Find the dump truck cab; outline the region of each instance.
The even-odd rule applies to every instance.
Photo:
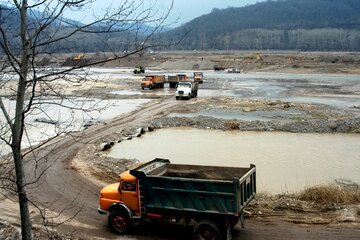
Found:
[[[193,81],[189,81],[185,82],[179,82],[178,85],[176,92],[176,98],[177,100],[183,98],[188,99],[197,97],[198,87],[198,83]]]
[[[147,89],[159,88],[163,88],[164,86],[165,79],[165,75],[148,75],[144,77],[141,82],[141,87],[142,89],[149,88]]]
[[[119,204],[124,204],[134,213],[138,212],[139,210],[138,187],[138,183],[137,178],[130,174],[128,170],[120,175],[120,182],[111,184],[103,188],[100,193],[100,207],[99,211],[106,213],[112,206]]]
[[[201,72],[194,72],[193,76],[194,75],[193,79],[194,77],[194,81],[198,82],[200,84],[204,83],[203,82],[203,73]]]
[[[146,76],[142,79],[141,84],[142,89],[148,88],[151,89],[153,85],[153,77],[151,76]]]

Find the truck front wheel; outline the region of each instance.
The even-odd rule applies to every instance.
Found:
[[[113,232],[119,234],[123,234],[128,232],[132,226],[132,222],[130,217],[128,213],[124,211],[118,210],[113,210],[110,214],[108,219],[108,223]]]
[[[194,228],[194,239],[197,240],[218,240],[221,238],[220,231],[217,225],[213,222],[204,220],[205,221],[200,221]]]

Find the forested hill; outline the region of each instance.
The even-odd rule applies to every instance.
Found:
[[[278,0],[276,1],[267,1],[244,7],[239,8],[215,9],[209,14],[197,18],[180,27],[173,30],[167,33],[167,37],[179,37],[188,31],[188,38],[177,48],[188,49],[292,49],[315,50],[360,50],[360,0]]]
[[[215,9],[209,14],[201,17],[189,23],[189,27],[194,27],[198,29],[202,29],[208,32],[219,31],[225,32],[234,30],[256,28],[262,28],[271,29],[276,28],[283,29],[306,28],[304,29],[333,27],[336,28],[360,28],[360,0],[283,0],[281,1],[268,1],[245,7],[239,8],[230,8],[222,10]]]

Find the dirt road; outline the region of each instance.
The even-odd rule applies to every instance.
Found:
[[[126,124],[146,121],[157,115],[161,115],[166,109],[176,106],[177,102],[173,98],[151,102],[141,109],[113,120],[105,125],[99,125],[93,126],[83,131],[50,143],[38,150],[35,154],[27,157],[26,173],[30,176],[29,181],[34,180],[46,170],[40,180],[33,184],[29,192],[30,198],[36,203],[47,203],[48,214],[59,215],[62,220],[69,219],[56,229],[63,234],[70,234],[72,238],[76,237],[88,239],[119,239],[117,235],[111,233],[107,226],[107,217],[98,214],[96,210],[98,206],[98,193],[102,186],[81,175],[71,167],[71,162],[79,150],[87,144],[103,136],[117,131]],[[357,239],[360,234],[360,230],[351,227],[333,226],[296,225],[268,218],[248,219],[246,229],[242,229],[240,225],[236,226],[233,237],[235,239],[249,240],[254,239]],[[184,228],[176,225],[166,226],[154,224],[146,224],[136,229],[132,236],[122,236],[121,239],[191,239],[191,227]],[[33,221],[39,223],[41,219],[38,215]],[[34,211],[35,216],[37,211]]]

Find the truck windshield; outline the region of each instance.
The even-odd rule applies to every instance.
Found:
[[[136,191],[136,182],[123,182],[121,186],[121,190],[126,191]]]
[[[191,84],[189,83],[180,83],[179,82],[178,87],[191,87]]]

